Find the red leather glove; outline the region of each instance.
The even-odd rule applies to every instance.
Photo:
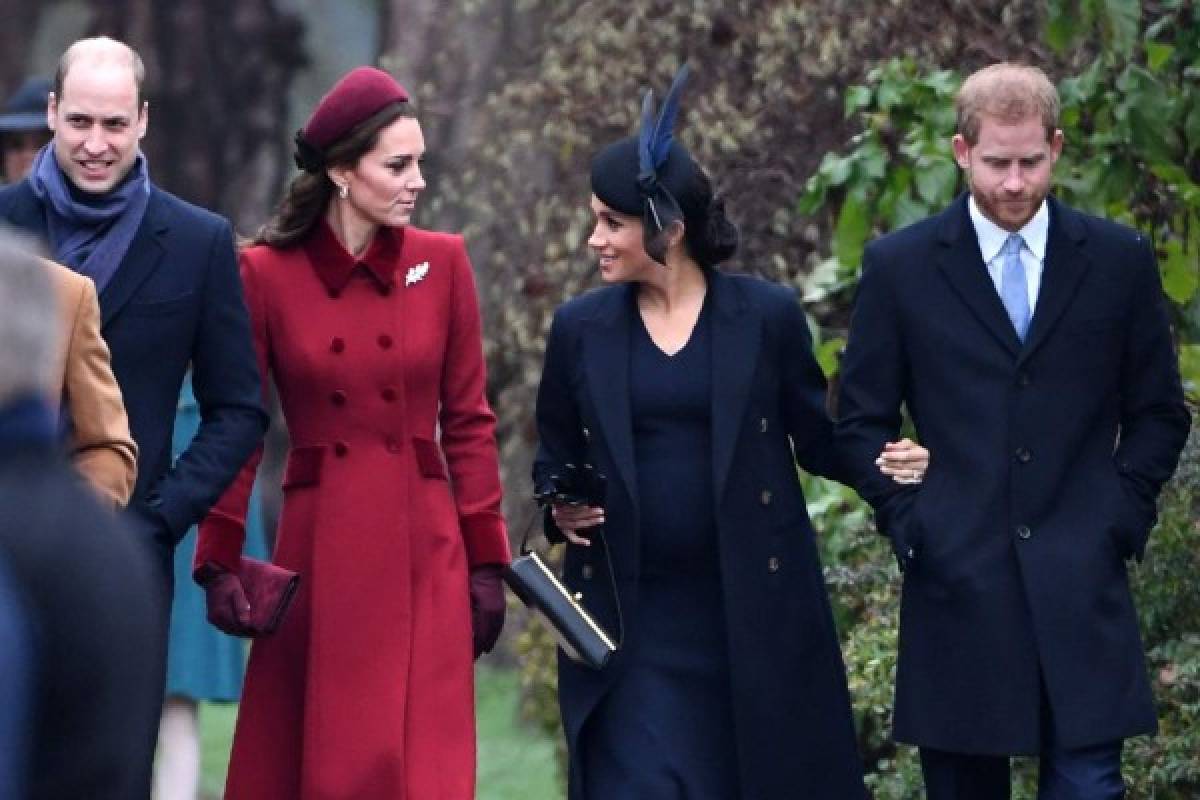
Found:
[[[251,636],[252,632],[249,627],[251,609],[240,579],[236,574],[210,564],[206,564],[202,583],[206,596],[207,618],[210,623],[225,633],[236,636]]]
[[[503,586],[503,566],[495,564],[487,564],[472,568],[469,575],[469,590],[471,606],[474,657],[478,658],[482,653],[489,652],[494,646],[502,629],[505,617],[506,605]]]

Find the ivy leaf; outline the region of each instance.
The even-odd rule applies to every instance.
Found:
[[[1165,257],[1160,266],[1164,292],[1176,303],[1183,305],[1190,301],[1200,284],[1200,266],[1195,252],[1189,253],[1184,251],[1183,242],[1175,237],[1167,240],[1164,247]]]
[[[869,87],[865,86],[852,86],[846,92],[844,103],[844,111],[846,118],[851,117],[856,112],[869,106],[871,101],[871,91]]]
[[[1141,12],[1141,0],[1104,0],[1103,7],[1112,49],[1122,58],[1127,60],[1131,58],[1137,42]]]
[[[1180,371],[1187,391],[1194,399],[1200,396],[1200,344],[1184,344],[1179,349]]]
[[[1079,32],[1078,18],[1074,12],[1073,5],[1069,0],[1049,0],[1046,11],[1047,19],[1045,34],[1047,43],[1057,52],[1061,54],[1073,43]]]
[[[860,263],[863,249],[870,231],[870,210],[861,190],[855,189],[848,193],[838,214],[832,245],[834,255],[844,267],[855,267]]]
[[[836,337],[822,342],[817,348],[815,353],[816,359],[827,379],[832,379],[840,370],[840,356],[846,345],[846,340],[842,337]]]
[[[914,176],[918,195],[929,205],[939,205],[950,201],[957,183],[959,167],[951,160],[926,158],[919,162]]]
[[[1159,72],[1169,59],[1175,49],[1172,45],[1153,42],[1146,42],[1145,46],[1147,57],[1147,64],[1150,70],[1154,72]]]

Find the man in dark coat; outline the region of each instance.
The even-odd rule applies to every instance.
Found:
[[[266,422],[230,225],[226,220],[182,201],[152,185],[138,143],[147,130],[148,107],[140,92],[144,71],[140,58],[126,45],[104,37],[81,40],[70,46],[61,59],[46,114],[55,137],[38,156],[27,179],[0,192],[0,218],[43,237],[54,259],[90,277],[99,291],[102,333],[111,351],[113,371],[120,385],[138,455],[137,479],[126,519],[157,560],[163,594],[169,599],[173,547],[207,512],[260,441]],[[181,383],[190,364],[202,419],[196,438],[173,465],[171,461],[171,435]],[[165,673],[166,619],[159,644],[145,653]],[[146,763],[146,794],[151,767]],[[153,741],[156,725],[145,733]]]
[[[1000,63],[972,75],[960,89],[954,153],[971,189],[944,212],[869,244],[843,368],[838,434],[883,532],[890,536],[904,573],[895,715],[895,739],[920,746],[929,799],[989,800],[1009,797],[1009,754],[1040,755],[1041,800],[1121,798],[1120,756],[1123,738],[1155,731],[1156,720],[1126,569],[1127,558],[1141,558],[1155,515],[1156,496],[1174,468],[1190,427],[1153,251],[1138,232],[1073,210],[1047,196],[1054,164],[1062,149],[1057,92],[1041,70]],[[872,461],[899,427],[904,405],[932,459],[921,487],[900,487],[879,478]]]
[[[0,796],[39,798],[85,797],[118,800],[146,796],[140,781],[153,747],[144,730],[156,720],[162,697],[156,690],[154,662],[143,655],[153,649],[163,613],[154,567],[145,550],[85,486],[63,456],[48,399],[59,391],[51,373],[60,334],[55,293],[44,265],[8,234],[0,234],[0,389],[0,667]]]

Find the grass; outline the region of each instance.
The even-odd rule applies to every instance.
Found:
[[[517,719],[518,679],[516,671],[483,665],[476,669],[476,700],[478,727],[478,800],[559,800],[563,795],[554,753],[555,742],[522,723]],[[201,800],[216,800],[221,797],[237,706],[202,704],[200,711],[202,767]]]

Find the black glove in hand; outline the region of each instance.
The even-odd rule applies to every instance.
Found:
[[[204,583],[208,621],[223,632],[236,636],[249,636],[253,633],[249,628],[251,609],[240,579],[236,574],[222,569],[211,573]]]
[[[487,564],[472,568],[469,575],[469,585],[473,638],[474,657],[478,658],[482,653],[490,652],[497,640],[504,623],[506,607],[503,585],[503,565]]]

